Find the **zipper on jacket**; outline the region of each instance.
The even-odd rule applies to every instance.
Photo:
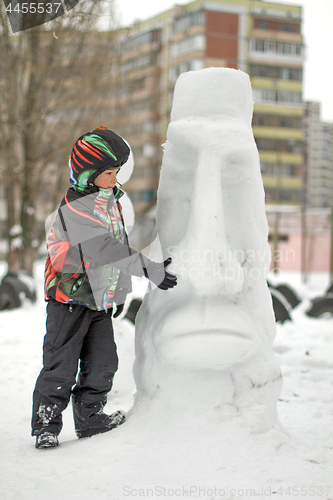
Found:
[[[84,269],[84,275],[76,281],[73,286],[70,294],[68,304],[69,302],[69,312],[72,312],[73,310],[73,304],[74,298],[73,300],[72,295],[78,291],[81,288],[85,281],[86,275],[86,271],[84,266],[84,262],[82,260],[82,262]],[[76,289],[76,286],[78,284],[79,282],[79,284]],[[73,292],[74,287],[75,289]]]
[[[108,277],[109,281],[108,285],[104,291],[103,294],[103,308],[107,313],[108,307],[107,309],[108,297],[108,293],[110,285],[112,281],[112,277]]]

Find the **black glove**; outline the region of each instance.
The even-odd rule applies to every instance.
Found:
[[[124,307],[124,304],[117,305],[116,303],[116,307],[117,307],[116,311],[113,316],[113,318],[117,318],[123,311]]]
[[[171,262],[172,260],[171,256],[162,263],[151,262],[146,270],[144,269],[146,277],[155,284],[156,284],[159,289],[166,290],[172,288],[177,285],[177,277],[167,272],[165,269]]]

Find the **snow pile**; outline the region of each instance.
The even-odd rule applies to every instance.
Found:
[[[168,401],[169,413],[185,408],[189,413],[201,412],[205,419],[209,412],[216,421],[227,421],[233,417],[240,419],[240,425],[247,423],[250,430],[256,432],[266,431],[278,423],[276,415],[276,402],[281,389],[281,374],[272,352],[275,328],[271,299],[266,283],[270,254],[267,240],[268,230],[264,205],[264,192],[260,172],[259,158],[250,124],[253,106],[251,86],[248,74],[231,69],[212,68],[181,75],[176,84],[171,119],[167,134],[158,192],[157,215],[157,234],[164,260],[170,254],[174,260],[168,269],[178,275],[178,286],[166,292],[155,288],[146,296],[137,319],[135,374],[137,389],[136,405],[133,413],[143,405],[146,414],[155,405],[162,405]],[[157,261],[161,256],[152,251],[151,257]]]

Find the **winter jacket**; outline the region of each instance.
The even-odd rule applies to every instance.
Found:
[[[124,193],[118,188],[104,190],[94,187],[81,192],[70,188],[61,203],[47,240],[48,255],[45,270],[45,299],[53,298],[58,301],[64,303],[84,305],[94,310],[99,310],[111,308],[114,301],[117,305],[124,303],[127,294],[131,292],[131,275],[148,277],[149,272],[153,273],[160,270],[161,265],[153,262],[129,247],[122,214],[122,210],[119,200]]]

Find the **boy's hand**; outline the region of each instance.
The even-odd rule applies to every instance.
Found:
[[[169,257],[162,263],[153,263],[153,262],[149,265],[148,272],[146,277],[155,284],[156,284],[159,289],[166,290],[172,288],[177,285],[177,278],[175,275],[168,273],[165,269],[171,262],[173,258]],[[155,266],[152,268],[152,264]]]
[[[113,316],[113,318],[117,318],[123,311],[124,307],[124,304],[119,304],[121,305],[116,304],[117,309],[116,310],[116,311]]]
[[[166,268],[172,261],[172,259],[173,258],[169,257],[163,262],[164,268]]]

